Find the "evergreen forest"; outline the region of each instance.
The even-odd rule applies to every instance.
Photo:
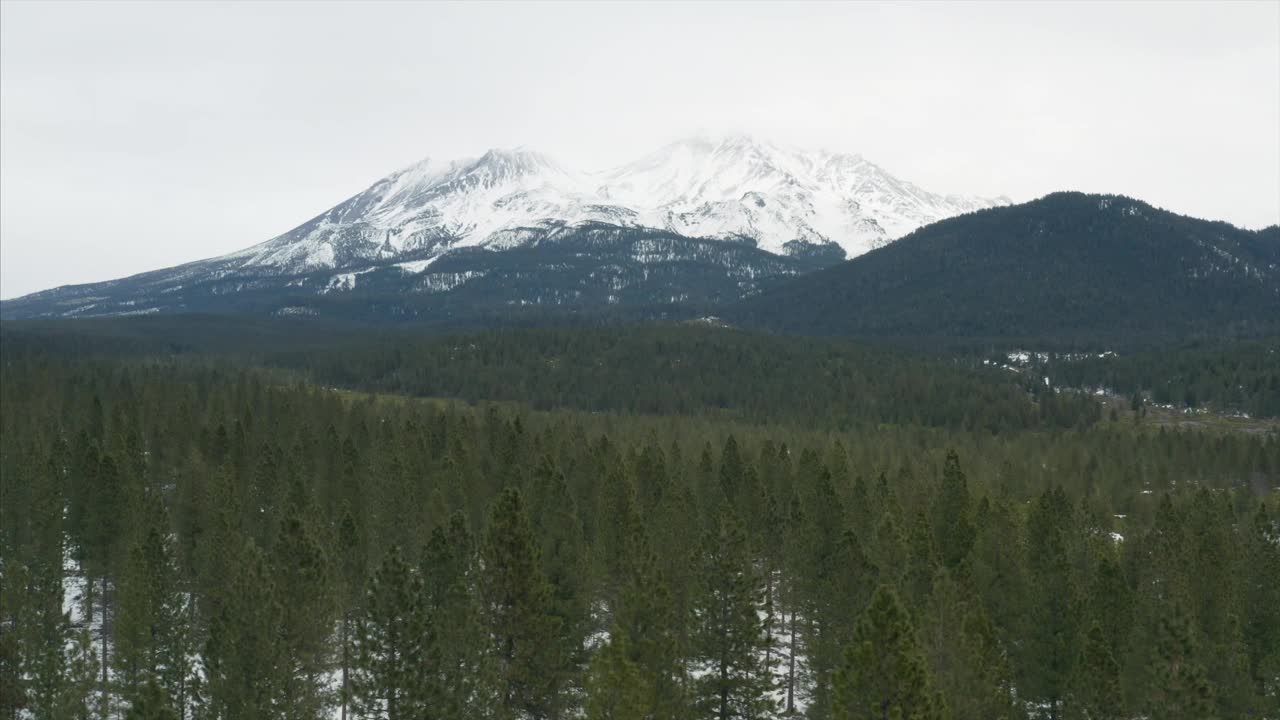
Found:
[[[1280,440],[1274,343],[1255,341],[1082,359],[1056,355],[1019,372],[995,365],[1013,346],[945,353],[888,344],[757,335],[703,323],[543,328],[432,336],[274,324],[261,332],[190,318],[182,329],[131,322],[5,326],[0,341],[0,711],[2,720],[366,720],[727,720],[1280,719]],[[1147,406],[1250,414],[1250,426],[1157,424]]]

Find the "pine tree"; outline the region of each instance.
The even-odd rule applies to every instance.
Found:
[[[765,649],[769,642],[758,613],[762,599],[762,580],[757,576],[741,521],[727,507],[720,515],[716,527],[706,534],[701,553],[701,587],[693,607],[692,630],[692,660],[702,673],[693,682],[693,702],[699,713],[717,720],[758,718],[772,711],[772,680],[769,669],[763,663]]]
[[[639,520],[639,506],[634,485],[621,460],[612,457],[606,464],[604,480],[601,484],[597,517],[610,519],[598,527],[596,537],[596,555],[605,576],[605,597],[611,602],[624,580],[627,542],[634,526]]]
[[[784,573],[780,596],[785,615],[785,628],[786,638],[780,650],[786,660],[786,669],[781,681],[783,694],[783,715],[790,716],[797,714],[797,695],[810,685],[810,672],[802,652],[805,642],[801,639],[802,629],[798,620],[800,613],[809,616],[811,605],[798,569],[804,567],[808,557],[806,547],[805,519],[800,499],[793,491],[785,518],[783,558]]]
[[[799,546],[793,553],[796,590],[792,599],[801,615],[802,645],[807,656],[815,713],[820,715],[828,711],[831,679],[856,614],[862,610],[871,588],[861,586],[867,581],[865,569],[868,564],[855,537],[847,531],[843,506],[829,470],[819,464],[816,457],[806,454],[801,463],[802,471],[812,475],[814,480],[812,491],[802,497],[801,515],[796,515]],[[851,587],[853,591],[845,596],[836,594]]]
[[[855,478],[850,490],[848,499],[845,504],[851,528],[856,532],[864,543],[868,542],[874,530],[874,523],[876,519],[873,513],[873,506],[867,483],[860,473]]]
[[[1210,684],[1215,688],[1216,714],[1225,717],[1245,716],[1256,712],[1255,688],[1249,680],[1249,662],[1240,619],[1242,614],[1239,564],[1245,560],[1235,514],[1227,499],[1201,486],[1190,499],[1185,528],[1188,563],[1184,571],[1195,579],[1188,584],[1192,619],[1199,632],[1198,641],[1202,651],[1201,664],[1206,670]]]
[[[1004,647],[1010,647],[1022,640],[1028,606],[1025,531],[1024,521],[1009,499],[1001,497],[991,502],[984,498],[979,502],[975,522],[977,537],[972,555],[972,582],[996,631],[999,640]]]
[[[339,646],[338,651],[340,720],[346,720],[353,693],[351,684],[352,666],[354,662],[354,649],[356,618],[362,604],[364,592],[363,547],[355,518],[349,504],[344,503],[337,528],[336,539],[340,586],[338,592],[339,616]]]
[[[145,534],[131,549],[118,590],[119,609],[115,630],[116,654],[114,660],[123,697],[131,702],[153,682],[168,695],[168,703],[185,703],[185,690],[193,679],[189,656],[191,627],[187,603],[179,589],[179,578],[170,537],[167,515],[159,498],[148,496],[143,514],[147,519]]]
[[[1021,663],[1023,673],[1018,689],[1025,695],[1047,705],[1051,720],[1058,720],[1079,653],[1077,639],[1079,632],[1077,590],[1067,552],[1067,543],[1074,526],[1070,503],[1059,485],[1043,492],[1027,519],[1028,557],[1031,581],[1029,621]]]
[[[917,514],[908,541],[908,553],[907,564],[901,587],[902,596],[908,607],[914,612],[919,612],[925,607],[932,592],[932,584],[938,565],[938,555],[934,545],[933,535],[926,515],[922,512]]]
[[[957,707],[953,712],[945,695],[943,701],[953,716],[963,717],[964,706],[971,707],[978,716],[992,718],[1018,718],[1022,716],[1022,710],[1016,703],[1013,674],[1008,661],[1008,650],[1000,641],[997,631],[980,603],[975,601],[966,605],[966,613],[960,629],[964,649],[963,655],[974,659],[969,670],[974,678],[971,684],[980,690],[963,701],[957,700]]]
[[[946,455],[941,483],[933,499],[931,518],[935,541],[942,565],[953,571],[967,559],[975,541],[976,532],[971,519],[971,500],[965,475],[960,468],[958,454],[951,449]]]
[[[700,512],[696,503],[693,490],[680,474],[674,472],[670,484],[647,528],[647,532],[659,564],[659,568],[668,583],[674,610],[680,621],[676,623],[679,645],[682,650],[688,646],[688,623],[684,621],[690,614],[692,591],[695,586],[695,568],[688,538],[698,537]]]
[[[882,585],[876,592],[856,627],[842,667],[836,674],[833,717],[842,720],[938,720],[944,716],[941,699],[934,693],[926,661],[922,655],[910,617],[892,589]]]
[[[25,615],[12,590],[14,570],[10,570],[10,577],[6,577],[0,585],[0,625],[3,629],[0,633],[0,716],[10,720],[15,720],[27,704],[25,681],[22,671],[22,647],[17,636],[16,619]]]
[[[44,473],[34,472],[34,453],[26,453],[20,481],[0,480],[0,519],[0,623],[0,716],[17,719],[20,711],[42,706],[48,710],[57,691],[57,680],[65,663],[62,651],[71,629],[68,619],[62,611],[63,587],[62,559],[64,548],[62,513],[64,491],[61,474],[51,457],[46,464]],[[37,696],[45,701],[37,704]]]
[[[919,618],[920,640],[936,688],[956,718],[1010,718],[1014,713],[1010,674],[1005,655],[979,599],[962,567],[957,574],[939,567],[932,584],[933,592]]]
[[[98,656],[101,670],[99,699],[102,716],[110,714],[113,697],[110,691],[110,660],[108,638],[113,629],[113,599],[110,579],[115,576],[122,557],[122,547],[126,547],[122,529],[128,521],[128,511],[131,505],[130,492],[136,479],[126,477],[116,457],[109,453],[98,455],[98,464],[93,479],[92,511],[88,514],[86,541],[83,548],[85,575],[96,579],[100,630]],[[88,595],[85,601],[92,613],[92,596]]]
[[[70,644],[65,650],[65,664],[61,670],[62,675],[57,681],[57,690],[53,697],[53,712],[39,717],[48,717],[52,720],[86,720],[93,712],[102,712],[101,701],[95,702],[93,694],[98,684],[98,669],[101,665],[101,660],[97,655],[91,635],[87,628],[72,631]]]
[[[621,591],[614,611],[609,643],[597,653],[611,654],[602,660],[593,662],[605,675],[596,677],[596,693],[604,687],[611,687],[632,697],[627,704],[637,706],[644,716],[653,720],[677,720],[687,716],[689,709],[685,698],[686,674],[679,647],[683,625],[665,579],[659,569],[642,527],[635,527],[628,549],[628,579]],[[622,689],[617,686],[622,677],[631,677],[637,682],[637,689]]]
[[[702,447],[695,470],[693,474],[692,483],[699,506],[708,511],[718,511],[721,505],[727,501],[722,483],[716,471],[711,444],[707,442]]]
[[[450,517],[448,527],[435,527],[425,550],[423,565],[426,607],[432,620],[439,662],[438,681],[441,718],[454,718],[470,714],[476,717],[490,717],[496,703],[496,682],[494,662],[490,653],[488,632],[483,623],[479,601],[473,543],[463,515],[459,512]]]
[[[18,687],[6,687],[1,694],[11,695],[36,718],[56,720],[84,720],[103,708],[94,701],[94,690],[100,687],[99,661],[89,629],[82,623],[77,625],[63,607],[65,594],[63,560],[64,551],[59,474],[51,461],[44,476],[31,475],[29,530],[24,556],[0,558],[0,598],[5,604],[5,612],[15,612],[13,625],[0,632],[16,651],[16,674],[21,681]],[[22,596],[21,604],[15,603],[17,593]]]
[[[204,674],[206,679],[210,712],[216,717],[280,718],[282,690],[288,671],[280,644],[280,631],[284,617],[265,556],[249,538],[239,537],[228,550],[229,579],[216,604],[216,610],[210,622],[204,657]]]
[[[591,661],[586,682],[586,717],[590,720],[647,720],[652,717],[654,689],[646,680],[639,667],[632,660],[625,634],[611,636],[610,641],[595,653]]]
[[[47,557],[47,562],[37,562],[6,577],[7,581],[24,581],[27,600],[17,638],[21,655],[19,676],[25,681],[23,704],[37,717],[71,717],[63,713],[68,695],[75,692],[64,648],[73,639],[87,638],[88,632],[77,633],[63,610],[63,584],[60,564]],[[82,643],[75,643],[74,648],[83,651]],[[91,654],[91,647],[85,655]]]
[[[875,530],[870,555],[872,562],[881,571],[881,582],[896,587],[903,576],[908,563],[908,553],[907,544],[898,521],[893,513],[887,512],[881,516]]]
[[[726,441],[721,454],[721,460],[719,470],[719,484],[724,497],[740,514],[744,511],[742,507],[747,488],[744,465],[736,439],[731,434]]]
[[[1260,503],[1246,529],[1245,546],[1245,561],[1240,568],[1246,575],[1243,581],[1244,632],[1250,677],[1263,706],[1261,713],[1280,714],[1280,544],[1276,543],[1280,535],[1280,525],[1270,516],[1266,503]]]
[[[586,664],[585,638],[592,629],[588,591],[590,565],[583,528],[564,476],[549,458],[545,457],[534,475],[530,501],[530,519],[539,540],[542,570],[551,586],[552,613],[558,621],[563,647],[558,650],[567,663],[566,671],[572,675],[564,680],[572,683]],[[634,497],[629,484],[618,473],[612,481],[618,492],[626,494],[626,500],[609,515],[616,520],[609,525],[622,532],[634,523],[630,519],[635,513]]]
[[[1080,660],[1077,669],[1075,699],[1086,720],[1117,720],[1124,717],[1119,677],[1120,668],[1112,652],[1112,647],[1099,623],[1094,621],[1086,635]]]
[[[524,714],[537,718],[558,717],[568,701],[563,692],[569,661],[564,657],[560,621],[553,613],[552,588],[542,571],[540,554],[520,491],[512,486],[502,491],[495,503],[483,545],[481,583],[485,612],[497,665],[499,689],[499,709],[505,719]]]
[[[812,636],[806,646],[810,668],[813,674],[814,684],[810,707],[812,712],[819,717],[830,712],[834,675],[842,662],[844,650],[851,640],[857,620],[867,606],[877,586],[878,570],[868,559],[856,534],[851,530],[845,530],[830,563],[830,570],[825,575],[811,604],[812,616],[809,620]]]
[[[280,629],[283,660],[288,666],[282,689],[287,717],[303,720],[320,716],[329,702],[323,676],[329,666],[329,641],[334,627],[336,598],[332,588],[333,574],[328,556],[318,535],[315,505],[304,499],[301,507],[294,502],[283,521],[278,537],[272,549],[272,561],[278,598],[283,610],[283,622]]]
[[[1088,595],[1089,610],[1094,621],[1100,625],[1103,637],[1109,646],[1112,657],[1117,659],[1123,656],[1128,648],[1128,640],[1134,620],[1133,593],[1123,575],[1123,571],[1111,548],[1106,548],[1097,563]]]
[[[179,716],[168,693],[153,679],[142,684],[135,693],[129,709],[125,716],[125,720],[179,720]]]
[[[1148,710],[1151,716],[1167,720],[1211,720],[1216,716],[1214,710],[1213,689],[1204,670],[1197,657],[1194,630],[1188,616],[1179,603],[1175,603],[1172,608],[1158,619],[1157,656],[1154,684]]]
[[[435,710],[438,693],[436,677],[432,671],[438,664],[437,650],[432,633],[432,624],[423,607],[424,591],[421,579],[406,562],[397,546],[392,546],[370,583],[364,607],[364,615],[358,625],[352,687],[356,705],[366,717],[390,720],[415,720],[426,717]]]

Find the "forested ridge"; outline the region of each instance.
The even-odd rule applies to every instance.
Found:
[[[211,339],[189,331],[170,332],[171,325],[148,322],[94,321],[73,326],[21,326],[1,334],[11,356],[79,355],[131,362],[158,356],[269,367],[317,384],[357,390],[418,396],[521,402],[537,409],[571,408],[591,411],[671,415],[702,415],[756,422],[789,422],[834,429],[885,423],[1006,430],[1089,425],[1102,415],[1098,403],[1079,393],[1052,393],[1036,378],[1020,378],[982,365],[976,358],[949,358],[920,351],[838,339],[779,337],[698,322],[512,328],[433,336],[358,332],[342,325],[270,323],[237,333],[217,325]]]
[[[559,329],[505,330],[416,341],[368,342],[322,352],[288,351],[268,356],[269,365],[303,371],[315,382],[372,391],[423,396],[516,400],[538,409],[562,408],[650,414],[713,415],[752,421],[802,423],[834,430],[883,423],[1008,430],[1053,426],[1087,425],[1098,420],[1102,411],[1092,399],[1080,394],[1043,393],[1043,385],[975,364],[850,341],[778,337],[695,323],[683,325],[645,325]]]
[[[1280,716],[1280,443],[1274,435],[1156,430],[1135,414],[1045,423],[1036,397],[1015,381],[872,350],[827,356],[829,345],[774,347],[737,335],[705,336],[643,331],[610,356],[608,334],[486,335],[458,364],[472,370],[441,381],[429,370],[453,340],[327,356],[311,365],[281,357],[268,364],[193,353],[81,352],[91,341],[5,345],[0,354],[0,716],[50,718],[1091,718],[1259,718]],[[705,412],[715,406],[714,371],[758,378],[752,392],[779,399],[804,391],[781,371],[843,362],[865,389],[840,397],[890,402],[902,367],[952,381],[976,418],[994,397],[1023,410],[997,413],[1004,425],[876,414],[857,407],[844,427],[824,415]],[[486,403],[504,383],[553,357],[566,362],[563,379]],[[698,372],[654,371],[640,350],[668,341]],[[346,366],[379,395],[324,388]],[[669,379],[672,398],[647,406],[653,376]],[[471,403],[406,395],[460,395]]]
[[[1024,204],[989,209],[939,221],[855,259],[796,278],[747,299],[723,313],[741,323],[794,333],[911,338],[927,337],[962,342],[984,339],[1088,344],[1114,350],[1165,346],[1192,338],[1253,338],[1280,333],[1280,234],[1275,226],[1254,232],[1218,222],[1179,215],[1124,196],[1058,192]]]
[[[683,322],[606,322],[600,318],[536,322],[532,326],[482,329],[366,327],[341,321],[195,315],[10,323],[0,326],[0,341],[10,356],[46,353],[116,360],[161,357],[264,366],[295,372],[311,382],[367,391],[523,402],[539,409],[572,408],[598,411],[712,415],[764,422],[803,422],[841,429],[881,421],[1001,430],[1090,424],[1101,416],[1097,401],[1084,396],[1099,390],[1157,404],[1266,417],[1280,417],[1280,336],[1235,340],[1219,338],[1135,348],[1045,340],[1025,344],[1008,340],[910,338],[894,341],[773,335],[727,326],[716,317]],[[1010,353],[1027,355],[1030,372],[1009,375]]]

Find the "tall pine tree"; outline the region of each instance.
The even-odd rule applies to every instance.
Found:
[[[482,549],[481,587],[485,613],[497,664],[499,691],[499,709],[505,719],[526,716],[537,718],[557,718],[567,711],[568,697],[564,690],[569,680],[570,659],[565,657],[560,618],[555,615],[551,586],[542,570],[541,557],[520,490],[508,486],[501,493],[494,504]]]
[[[459,512],[451,516],[447,527],[435,527],[427,545],[423,562],[426,607],[433,622],[433,632],[437,645],[440,716],[446,718],[461,717],[469,712],[477,717],[490,717],[495,707],[497,694],[495,665],[478,595],[475,549],[463,515]]]
[[[770,714],[774,704],[769,694],[773,687],[770,669],[763,663],[769,640],[759,614],[763,597],[763,582],[756,571],[742,523],[727,507],[720,515],[716,524],[707,534],[701,550],[701,586],[693,606],[691,652],[696,678],[693,684],[693,701],[699,714],[717,720],[749,720]]]
[[[423,607],[424,593],[422,581],[405,560],[397,545],[392,547],[370,582],[363,616],[357,631],[353,686],[356,704],[364,717],[392,720],[415,720],[432,717],[437,707],[437,679],[432,670],[438,661],[431,622]]]
[[[835,696],[833,717],[839,720],[940,720],[945,717],[942,701],[933,689],[927,663],[921,651],[910,616],[891,588],[881,585],[857,625],[843,664],[835,677]]]

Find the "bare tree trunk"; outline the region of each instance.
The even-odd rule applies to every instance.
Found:
[[[188,701],[187,697],[188,667],[188,650],[194,636],[194,628],[196,617],[195,591],[189,591],[187,595],[188,605],[185,621],[187,625],[180,648],[181,657],[177,662],[180,670],[179,679],[179,720],[186,720]]]
[[[348,677],[350,660],[349,639],[350,612],[345,610],[342,621],[342,642],[341,695],[341,720],[347,720],[349,692],[349,682]]]
[[[786,700],[786,714],[793,715],[795,711],[794,699],[795,679],[796,645],[795,608],[791,609],[789,626],[790,626],[788,669]]]
[[[769,641],[766,645],[765,660],[765,666],[768,672],[772,675],[773,628],[774,622],[774,583],[773,570],[766,565],[766,613],[765,628]]]
[[[108,684],[109,680],[108,669],[108,653],[107,644],[108,624],[107,620],[108,608],[108,580],[105,574],[101,577],[101,616],[100,637],[102,672],[102,687],[101,710],[103,720],[107,720],[110,714],[110,694]]]

